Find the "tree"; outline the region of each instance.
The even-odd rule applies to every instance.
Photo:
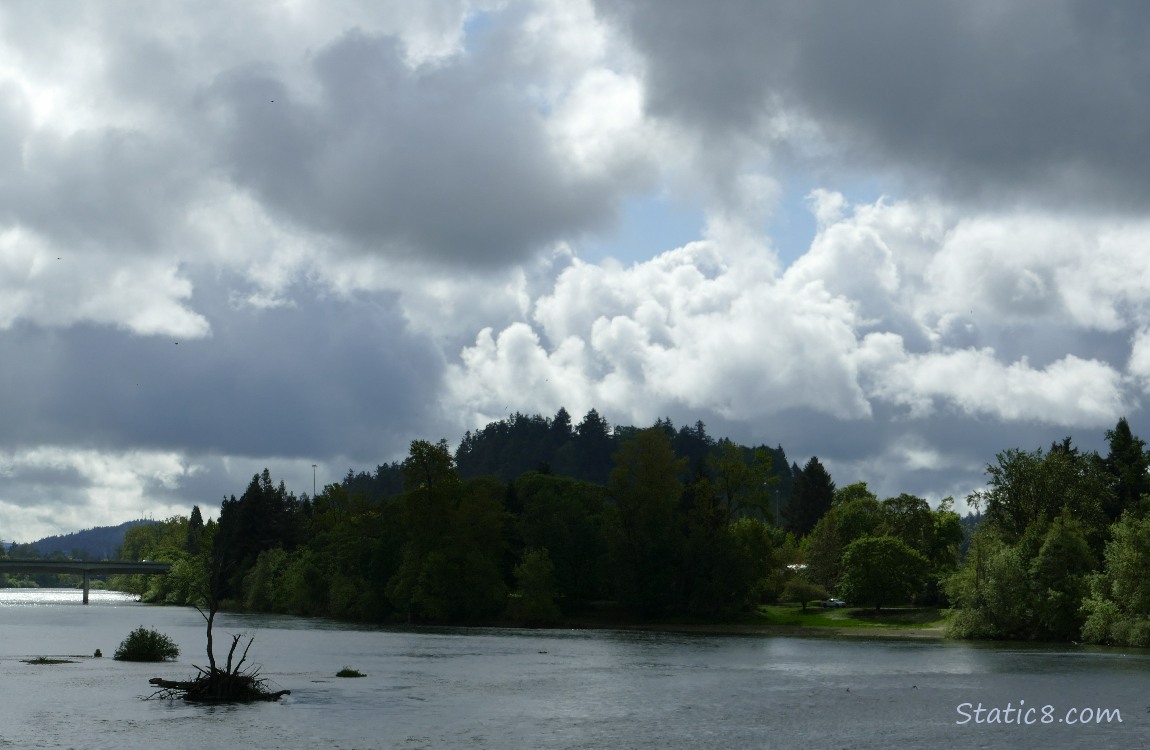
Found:
[[[728,576],[733,603],[740,609],[746,610],[760,604],[767,593],[774,590],[776,576],[781,574],[783,564],[772,540],[775,529],[759,519],[741,518],[728,527],[736,551],[734,568]]]
[[[624,443],[615,455],[615,467],[610,474],[609,493],[615,503],[616,521],[613,547],[617,580],[617,597],[622,606],[641,616],[661,615],[670,609],[675,599],[675,575],[680,544],[676,510],[683,487],[678,477],[686,463],[674,455],[667,432],[654,428],[640,431],[635,438]]]
[[[606,490],[602,486],[565,477],[529,472],[520,477],[512,486],[522,507],[520,521],[523,545],[527,548],[546,548],[553,565],[561,606],[566,607],[610,596],[611,582],[608,575],[606,560],[608,549],[604,528],[607,511]]]
[[[801,577],[796,576],[787,581],[784,587],[781,598],[785,601],[799,602],[804,610],[806,610],[808,602],[828,599],[827,589],[818,584],[813,583]]]
[[[795,481],[790,502],[785,515],[788,529],[800,537],[809,534],[821,517],[831,508],[835,492],[835,486],[830,475],[817,457],[812,457],[799,473]]]
[[[901,539],[910,547],[925,555],[929,554],[933,545],[934,531],[934,517],[926,500],[903,492],[897,497],[889,498],[881,502],[882,513],[881,534],[895,536]]]
[[[1081,524],[1064,512],[1051,525],[1029,570],[1034,600],[1034,621],[1032,637],[1043,640],[1071,641],[1079,637],[1084,618],[1080,606],[1088,591],[1087,576],[1094,569],[1096,561],[1084,534]]]
[[[884,604],[905,601],[922,587],[930,564],[923,555],[909,546],[902,540],[892,536],[862,538],[851,543],[846,549],[843,556],[843,576],[840,582],[839,591],[842,596],[855,603],[872,603],[878,612]]]
[[[833,591],[837,586],[842,575],[842,558],[845,545],[842,540],[837,514],[832,511],[819,520],[812,531],[803,541],[808,578],[813,582]]]
[[[682,426],[671,440],[676,455],[687,459],[689,469],[693,471],[705,465],[715,446],[715,441],[707,434],[705,424],[700,420],[692,427]]]
[[[242,600],[244,595],[242,586],[243,578],[254,565],[261,551],[278,547],[290,552],[304,540],[305,522],[298,499],[288,492],[282,480],[278,485],[273,483],[269,470],[265,468],[261,474],[254,475],[243,495],[237,500],[234,496],[222,502],[217,533],[214,543],[214,553],[223,556],[223,568],[229,570],[229,576],[221,582],[220,598]],[[186,531],[179,541],[178,548],[182,549],[186,544]]]
[[[413,440],[410,445],[409,454],[402,464],[405,492],[417,491],[434,492],[443,484],[454,485],[460,481],[455,466],[455,461],[447,446],[446,440],[441,439],[437,444],[424,440]]]
[[[513,619],[533,625],[550,625],[559,620],[560,610],[556,601],[557,595],[554,566],[546,548],[529,548],[524,551],[521,562],[517,565],[514,572],[517,588],[511,599],[509,614]]]
[[[1111,478],[1112,495],[1108,497],[1103,509],[1110,522],[1117,520],[1123,511],[1137,509],[1143,495],[1150,493],[1150,458],[1145,441],[1133,435],[1125,417],[1118,421],[1115,428],[1106,432],[1109,448],[1109,452],[1103,463],[1105,470]]]
[[[729,523],[735,518],[743,516],[766,518],[768,502],[767,488],[778,481],[771,473],[772,460],[769,452],[761,448],[752,452],[728,440],[722,440],[706,462],[720,498],[725,521]]]
[[[576,428],[573,442],[575,457],[578,473],[577,478],[604,484],[608,479],[611,470],[613,453],[616,448],[609,424],[595,409],[591,409]]]
[[[853,501],[867,499],[874,499],[877,503],[877,496],[869,490],[866,482],[856,482],[844,487],[836,488],[832,503],[836,507]]]
[[[1145,582],[1150,579],[1150,517],[1138,517],[1127,513],[1111,527],[1112,538],[1105,546],[1104,570],[1090,579],[1091,594],[1082,604],[1086,617],[1082,630],[1083,638],[1089,642],[1150,648],[1150,589]]]
[[[408,459],[404,460],[405,493],[402,499],[402,521],[407,538],[403,548],[401,564],[388,583],[387,592],[389,599],[412,620],[451,622],[479,619],[497,614],[506,604],[507,591],[500,569],[504,551],[504,509],[502,503],[507,488],[495,477],[476,478],[461,483],[445,441],[434,444],[418,440],[412,442]]]
[[[1004,543],[998,531],[992,527],[983,527],[974,533],[963,565],[946,580],[946,593],[956,611],[948,625],[948,634],[960,638],[1013,639],[1028,637],[1033,619],[1033,606],[1027,558],[1018,547]]]
[[[201,512],[198,505],[194,505],[189,518],[185,546],[185,550],[192,555],[200,554],[201,542],[204,531],[204,524]]]
[[[1053,444],[1048,452],[1013,449],[997,454],[997,464],[987,465],[988,489],[973,493],[967,500],[974,506],[985,510],[986,522],[998,529],[1006,543],[1013,544],[1020,540],[1032,524],[1042,524],[1043,528],[1065,509],[1081,522],[1093,549],[1100,550],[1105,535],[1106,517],[1102,509],[1113,503],[1111,483],[1101,467],[1101,461],[1094,455],[1082,456],[1067,438],[1060,443]]]
[[[932,566],[932,574],[926,590],[926,596],[928,601],[945,603],[944,596],[944,582],[956,569],[960,560],[960,551],[965,538],[961,518],[953,510],[953,499],[948,497],[944,499],[933,513],[933,531],[930,547],[926,554]]]

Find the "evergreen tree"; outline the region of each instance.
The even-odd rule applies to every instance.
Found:
[[[612,456],[616,448],[608,422],[592,408],[576,428],[574,443],[578,473],[577,478],[602,484],[606,483],[611,472]]]
[[[715,446],[715,442],[707,433],[703,421],[697,421],[693,427],[682,426],[671,440],[676,455],[687,459],[689,470],[693,472],[698,470],[707,460]]]
[[[812,457],[796,478],[791,499],[785,515],[788,530],[801,537],[809,534],[821,517],[831,508],[835,492],[835,486],[830,475],[816,457]]]
[[[254,566],[259,555],[264,550],[281,547],[286,551],[292,551],[304,537],[303,519],[299,511],[299,504],[295,496],[288,493],[282,481],[277,485],[273,484],[269,471],[265,468],[261,474],[254,475],[243,495],[238,500],[233,496],[222,503],[218,530],[213,543],[213,564],[218,570],[218,587],[215,592],[222,599],[242,597],[242,581],[247,572]]]
[[[188,524],[185,550],[193,555],[199,554],[201,547],[201,542],[204,531],[204,524],[201,512],[198,505],[194,505],[191,512]]]
[[[1106,432],[1110,452],[1104,460],[1104,468],[1111,478],[1112,496],[1108,497],[1103,509],[1110,522],[1117,520],[1124,511],[1137,509],[1143,495],[1150,493],[1150,458],[1145,441],[1133,435],[1127,421],[1124,416],[1118,422],[1115,428]]]
[[[640,616],[650,616],[668,613],[674,604],[681,534],[676,512],[683,486],[678,478],[686,463],[674,456],[667,433],[660,429],[647,429],[623,444],[615,457],[616,465],[610,476],[609,491],[615,505],[617,519],[614,537],[615,566],[617,575],[617,597],[622,606]]]

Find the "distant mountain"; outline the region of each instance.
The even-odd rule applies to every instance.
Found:
[[[41,557],[48,557],[58,552],[70,557],[93,559],[114,559],[118,548],[122,545],[126,531],[136,526],[155,523],[155,521],[140,519],[123,523],[117,526],[97,527],[64,535],[50,536],[34,542],[27,546],[35,547],[40,553]]]

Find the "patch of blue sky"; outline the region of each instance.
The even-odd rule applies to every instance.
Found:
[[[801,257],[809,250],[818,230],[817,222],[809,197],[814,190],[821,189],[841,193],[849,206],[873,204],[881,198],[894,199],[889,191],[884,191],[878,179],[868,177],[824,184],[813,182],[809,176],[791,175],[783,178],[782,189],[777,208],[765,223],[764,230],[770,237],[777,254],[781,268],[785,269]]]
[[[611,257],[625,265],[648,260],[658,255],[702,238],[706,217],[702,207],[674,200],[662,194],[647,194],[626,199],[618,222],[609,230],[585,237],[573,244],[577,256],[586,262],[597,263]],[[831,185],[813,182],[806,176],[793,175],[785,179],[777,207],[763,224],[762,231],[769,237],[783,270],[807,252],[816,235],[817,223],[809,199],[811,192],[820,188],[842,193],[850,205],[872,204],[884,196],[893,199],[889,192],[882,190],[878,180],[861,178]]]
[[[702,238],[705,217],[701,208],[681,204],[661,195],[646,195],[629,198],[625,201],[619,220],[611,231],[585,238],[574,245],[577,256],[586,262],[597,263],[611,257],[625,265],[648,260],[658,255]]]
[[[481,10],[469,13],[465,18],[463,24],[463,32],[465,39],[480,34],[493,26],[495,22],[495,13]]]

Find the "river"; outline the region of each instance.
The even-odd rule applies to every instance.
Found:
[[[0,590],[0,748],[212,749],[421,748],[660,748],[988,748],[1137,747],[1150,745],[1150,653],[1115,650],[902,640],[690,635],[606,630],[378,629],[295,617],[222,614],[215,626],[218,656],[233,632],[254,636],[251,654],[273,686],[293,691],[278,703],[218,708],[149,699],[149,677],[188,678],[205,662],[203,620],[193,609],[145,606],[114,592],[92,591],[92,605],[82,606],[78,590]],[[182,648],[179,660],[163,664],[118,663],[110,657],[121,640],[140,625],[164,632]],[[37,666],[23,661],[41,656],[71,658],[73,663]],[[335,678],[344,665],[366,673],[365,678]]]

